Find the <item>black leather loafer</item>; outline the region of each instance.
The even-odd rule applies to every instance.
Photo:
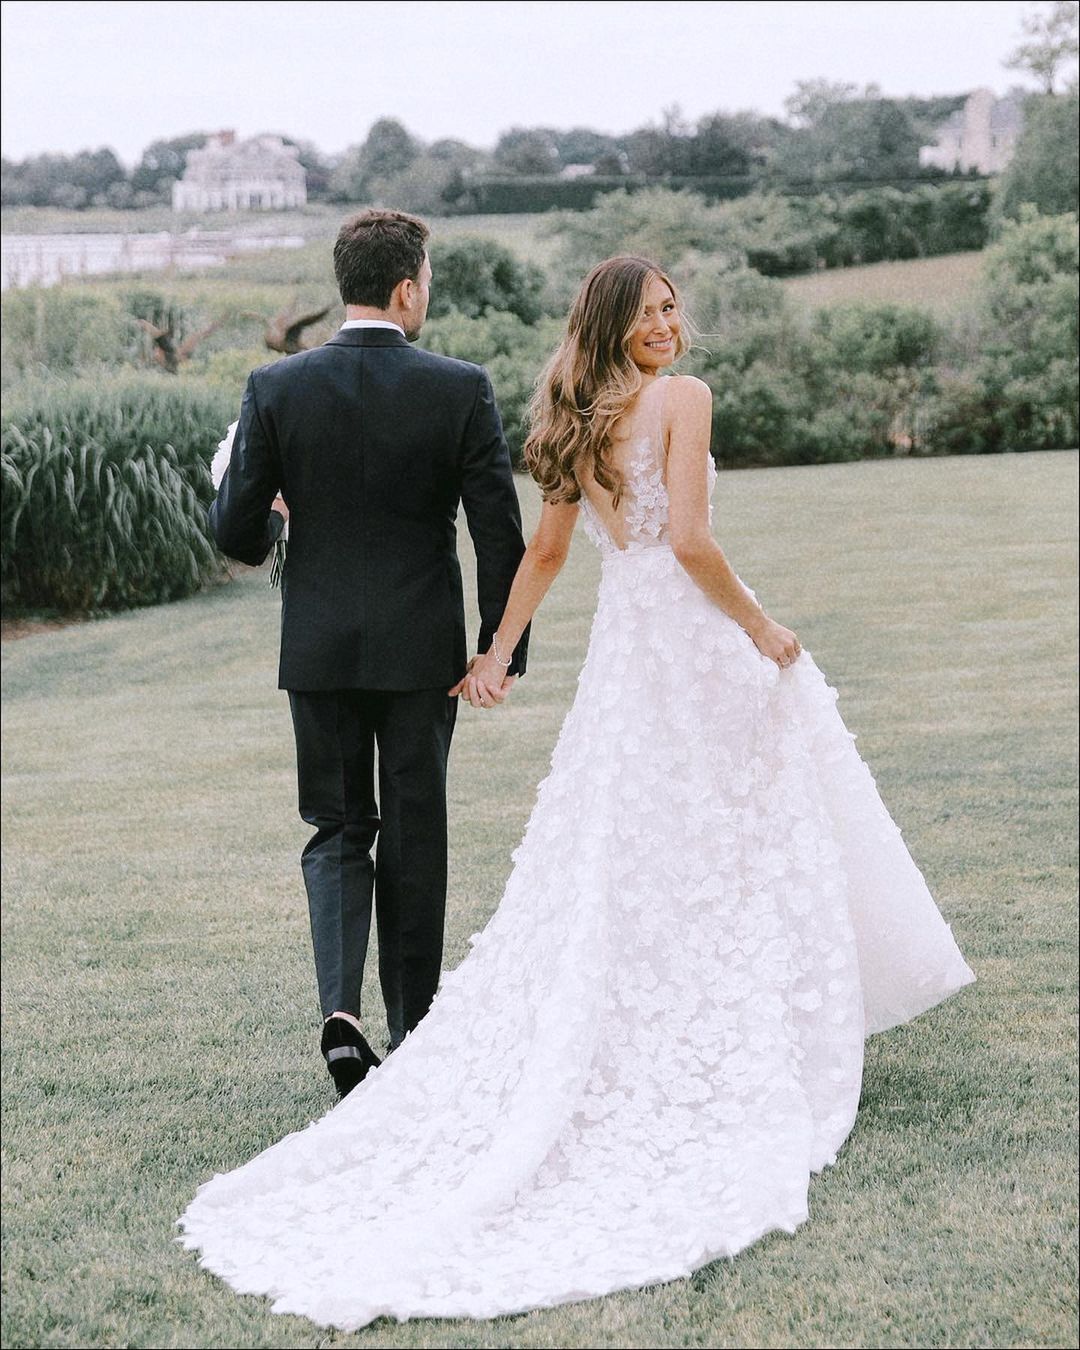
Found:
[[[370,1071],[381,1063],[362,1034],[350,1023],[340,1017],[331,1017],[323,1026],[321,1049],[329,1072],[337,1088],[339,1098],[344,1098]]]

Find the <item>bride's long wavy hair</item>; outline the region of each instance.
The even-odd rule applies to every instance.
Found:
[[[565,336],[541,374],[529,408],[530,430],[524,446],[524,461],[548,502],[577,502],[580,498],[579,471],[587,470],[618,504],[624,486],[621,474],[610,458],[612,429],[643,387],[642,373],[630,357],[630,340],[642,313],[645,288],[654,277],[667,284],[678,308],[679,298],[673,282],[654,261],[635,255],[618,255],[598,264],[586,277],[570,309]],[[689,322],[682,314],[682,328],[676,346],[676,359],[690,349]]]

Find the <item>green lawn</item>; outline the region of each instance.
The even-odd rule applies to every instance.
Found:
[[[978,287],[985,260],[983,252],[963,252],[935,257],[875,263],[854,267],[830,269],[785,279],[784,286],[789,298],[808,310],[840,303],[862,302],[870,304],[893,303],[931,309],[941,320],[955,317],[958,307],[967,307]]]
[[[355,1336],[325,1335],[301,1319],[272,1317],[264,1300],[234,1296],[173,1243],[173,1223],[203,1178],[236,1165],[332,1104],[317,1048],[317,1012],[298,855],[308,831],[297,818],[287,703],[275,688],[276,598],[259,572],[185,602],[6,643],[3,650],[5,1346],[776,1347],[1075,1346],[1075,1037],[1076,454],[1063,453],[750,471],[720,478],[716,532],[774,615],[792,624],[841,693],[841,709],[980,981],[944,1006],[868,1043],[862,1114],[836,1165],[812,1183],[810,1221],[793,1236],[775,1235],[687,1281],[495,1322],[378,1323]],[[492,910],[576,682],[599,570],[583,539],[537,621],[529,675],[498,714],[461,713],[452,761],[452,844],[448,966]],[[521,484],[527,519],[536,518],[535,491]]]

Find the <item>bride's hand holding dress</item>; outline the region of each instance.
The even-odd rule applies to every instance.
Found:
[[[665,481],[669,505],[669,525],[671,548],[682,567],[700,589],[743,628],[764,656],[786,669],[802,651],[795,633],[771,619],[739,580],[712,534],[710,518],[711,474],[711,390],[704,382],[692,377],[673,378],[663,403],[666,452]]]

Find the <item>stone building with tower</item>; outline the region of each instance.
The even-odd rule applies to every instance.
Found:
[[[1011,160],[1023,123],[1024,90],[1014,90],[999,99],[990,89],[982,88],[970,93],[962,108],[953,113],[938,129],[934,144],[920,147],[919,165],[938,167],[950,172],[956,169],[990,175],[1002,172]]]
[[[211,135],[204,148],[189,151],[184,176],[173,184],[172,203],[174,211],[223,211],[280,210],[303,206],[307,199],[305,170],[299,162],[297,147],[285,144],[279,135],[262,135],[238,141],[231,130]]]

